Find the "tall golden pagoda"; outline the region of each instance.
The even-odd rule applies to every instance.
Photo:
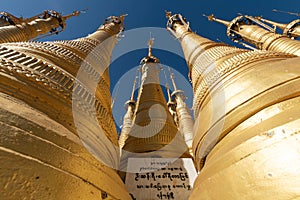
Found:
[[[186,20],[179,14],[173,15],[167,13],[168,20],[167,28],[180,42],[190,71],[194,93],[194,100],[195,120],[193,148],[197,166],[200,172],[195,183],[190,199],[297,199],[300,195],[299,187],[300,179],[299,171],[300,163],[300,150],[299,119],[300,109],[299,104],[300,96],[300,70],[298,66],[300,62],[300,58],[287,54],[271,51],[253,51],[240,49],[211,41],[192,32]],[[258,30],[256,26],[250,25],[249,36]],[[289,42],[289,37],[283,40]],[[299,52],[299,47],[294,49]]]
[[[0,45],[0,72],[1,138],[0,142],[1,166],[1,199],[62,199],[131,199],[116,171],[119,161],[119,152],[116,129],[113,121],[110,103],[108,67],[112,50],[117,41],[117,36],[124,27],[123,22],[124,16],[118,17],[110,16],[98,30],[86,37],[68,41],[7,43]],[[37,25],[42,21],[41,26],[34,26],[31,28],[43,28],[43,30],[49,30],[53,28],[53,23],[58,24],[57,20],[50,17],[51,24],[38,19]],[[18,33],[11,31],[11,38],[18,38]],[[4,29],[10,26],[5,26],[0,29]],[[93,156],[88,152],[94,152]]]
[[[235,42],[240,42],[244,41],[253,45],[257,48],[262,50],[266,50],[279,52],[291,54],[298,56],[300,56],[300,41],[290,39],[287,35],[283,35],[275,33],[273,29],[265,24],[261,22],[257,19],[251,16],[246,15],[242,16],[242,15],[235,18],[230,22],[225,20],[217,19],[213,14],[207,17],[211,21],[215,21],[221,23],[227,27],[227,36]]]
[[[153,37],[149,41],[148,55],[141,60],[141,81],[136,100],[134,100],[135,82],[132,90],[131,99],[128,103],[127,111],[124,117],[124,121],[119,141],[121,149],[121,161],[119,174],[123,179],[132,199],[138,199],[142,200],[151,199],[181,199],[185,199],[190,195],[193,182],[196,176],[196,172],[188,144],[191,144],[190,132],[187,126],[194,126],[190,123],[186,123],[189,119],[193,122],[191,118],[188,118],[187,107],[184,102],[182,91],[177,90],[173,75],[174,91],[175,100],[173,100],[168,87],[167,88],[169,100],[167,104],[160,82],[159,73],[163,69],[158,58],[152,55]],[[170,106],[172,101],[172,109]],[[185,165],[189,165],[188,169]]]
[[[160,85],[159,74],[161,68],[159,59],[152,55],[152,51],[153,37],[149,41],[149,51],[147,56],[140,61],[142,73],[141,86],[140,86],[135,107],[132,118],[132,124],[129,130],[126,134],[126,140],[121,142],[124,142],[121,161],[121,168],[123,172],[126,167],[128,158],[133,157],[149,158],[153,157],[166,158],[190,157],[187,151],[187,147],[181,134],[171,114],[168,109],[166,101]],[[132,91],[131,104],[133,105],[134,100]],[[132,112],[130,106],[128,112]],[[126,113],[124,120],[124,123],[126,120]],[[122,130],[121,137],[123,132]]]

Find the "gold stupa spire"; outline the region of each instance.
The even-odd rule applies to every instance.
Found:
[[[178,120],[176,110],[176,101],[175,103],[171,95],[170,87],[168,83],[168,81],[165,70],[164,71],[164,75],[166,82],[165,86],[166,88],[168,98],[167,105],[169,109],[169,111],[173,117],[175,123],[178,127]]]
[[[283,30],[286,26],[286,24],[284,24],[280,23],[265,19],[264,18],[260,16],[258,16],[254,17],[254,18],[259,20],[263,22],[265,22],[272,25],[274,28],[275,31],[277,27],[278,28],[279,28]]]
[[[300,41],[292,40],[285,36],[278,34],[274,33],[274,29],[268,26],[257,19],[251,16],[245,15],[241,15],[233,19],[230,23],[224,24],[222,20],[217,19],[214,15],[210,15],[214,17],[209,17],[210,20],[222,23],[227,27],[227,36],[235,42],[239,42],[244,41],[248,43],[253,45],[259,49],[263,50],[267,50],[285,53],[296,55],[296,56],[300,56]]]
[[[14,25],[23,23],[27,23],[36,19],[40,17],[43,13],[38,14],[29,18],[17,17],[8,12],[0,12],[0,27],[10,25]]]
[[[176,112],[176,103],[172,97],[171,93],[170,86],[168,83],[168,79],[166,73],[165,69],[164,71],[163,69],[165,79],[166,83],[165,81],[165,86],[167,94],[168,99],[167,104],[167,106],[171,115],[172,116],[175,123],[179,131],[178,124],[178,116]]]
[[[31,18],[25,19],[21,18],[17,18],[12,15],[8,13],[1,13],[5,18],[9,23],[10,25],[6,24],[6,26],[0,27],[0,43],[11,42],[23,42],[28,41],[34,39],[38,37],[42,37],[53,34],[56,34],[65,29],[66,25],[66,20],[71,17],[80,15],[80,11],[75,11],[71,14],[64,16],[57,12],[52,10],[47,10],[42,13]]]
[[[287,11],[277,10],[279,9],[273,9],[272,11],[276,12],[283,13],[291,15],[300,16],[300,13],[291,12]]]
[[[278,28],[282,30],[283,32],[281,33],[285,36],[287,36],[293,39],[296,38],[300,37],[300,19],[298,19],[294,20],[287,24],[284,24],[276,22],[266,19],[265,19],[261,17],[255,17],[258,19],[262,21],[272,25],[274,28],[274,29]]]
[[[299,112],[300,88],[298,87],[300,74],[299,68],[300,58],[288,54],[271,51],[254,51],[241,49],[214,42],[194,33],[186,28],[187,20],[178,14],[168,16],[167,28],[180,42],[191,76],[194,93],[194,100],[193,104],[195,120],[193,148],[197,167],[201,169],[195,183],[190,199],[268,199],[285,199],[292,197],[299,196],[300,192],[290,188],[297,188],[300,177],[298,171],[300,139],[299,134],[293,134],[299,131]],[[231,29],[237,31],[249,31],[248,36],[257,35],[265,32],[268,39],[269,33],[255,25],[246,25],[242,19],[239,24],[234,23],[237,27]],[[263,36],[261,42],[269,43]],[[284,42],[291,39],[284,38]],[[245,30],[240,30],[242,26]]]
[[[184,102],[186,98],[184,95],[184,91],[180,90],[178,90],[175,80],[174,74],[172,74],[169,68],[170,76],[174,90],[172,94],[175,98],[176,106],[176,115],[178,118],[178,125],[179,129],[183,136],[186,144],[188,146],[190,154],[192,155],[192,145],[194,134],[193,132],[194,122],[189,109],[185,102]]]
[[[0,110],[1,114],[0,133],[1,174],[6,174],[0,180],[8,186],[3,188],[0,195],[0,199],[67,199],[131,199],[115,169],[119,166],[119,157],[118,138],[111,110],[108,70],[112,51],[117,41],[119,32],[124,29],[122,18],[112,16],[97,30],[89,36],[73,40],[50,42],[32,42],[6,43],[0,45]],[[37,26],[50,23],[58,23],[56,18],[52,16],[45,19],[37,19]]]
[[[134,93],[136,88],[137,78],[139,77],[135,77],[135,78],[131,94],[130,100],[128,100],[125,104],[125,108],[127,111],[124,117],[122,128],[119,139],[119,143],[120,149],[122,149],[127,139],[132,126],[134,113],[135,109],[136,103],[134,99]]]
[[[148,42],[148,57],[151,57],[152,55],[152,47],[154,43],[154,38],[151,37],[151,33],[150,36],[150,38]]]
[[[225,20],[219,19],[214,16],[214,14],[212,14],[208,16],[204,14],[203,15],[205,18],[206,16],[209,21],[214,21],[224,25],[227,27],[230,25],[230,22]]]

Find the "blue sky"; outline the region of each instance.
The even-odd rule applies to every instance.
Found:
[[[165,27],[166,20],[165,19],[164,10],[170,10],[176,13],[182,13],[191,23],[193,30],[206,37],[213,39],[219,38],[224,39],[224,29],[221,25],[217,25],[209,22],[201,15],[204,13],[208,14],[212,13],[225,19],[231,19],[237,16],[238,13],[253,15],[261,15],[275,20],[278,19],[284,22],[296,17],[272,12],[273,8],[295,12],[300,11],[300,2],[297,0],[263,0],[259,1],[247,0],[217,0],[213,1],[209,0],[153,0],[149,1],[141,0],[64,0],[14,0],[6,1],[2,0],[1,6],[1,10],[10,12],[18,16],[28,17],[47,9],[51,9],[59,11],[65,14],[70,13],[75,10],[89,9],[87,13],[76,18],[69,20],[68,27],[64,32],[53,38],[64,39],[68,39],[83,36],[95,30],[108,15],[118,15],[124,13],[129,14],[126,20],[126,28],[129,29],[141,27]]]
[[[182,55],[179,43],[165,30],[166,20],[164,10],[168,10],[174,13],[181,13],[190,22],[192,30],[203,36],[215,41],[219,40],[229,44],[234,45],[227,37],[225,27],[219,24],[207,21],[202,15],[204,13],[208,15],[212,13],[223,19],[230,20],[237,16],[240,13],[254,16],[261,15],[267,19],[271,19],[275,21],[287,23],[298,17],[296,16],[272,12],[273,9],[284,10],[294,12],[300,12],[300,4],[299,0],[264,0],[260,1],[240,0],[172,0],[153,0],[149,1],[141,0],[56,0],[11,0],[2,1],[0,10],[9,12],[17,16],[29,17],[48,9],[52,9],[67,15],[75,10],[82,10],[88,8],[87,12],[71,19],[67,23],[66,30],[57,35],[46,38],[42,40],[49,40],[72,39],[85,36],[90,33],[96,30],[106,17],[113,15],[128,14],[125,21],[125,26],[127,31],[117,46],[119,48],[135,43],[139,43],[138,48],[123,55],[118,56],[113,62],[111,66],[111,84],[112,92],[118,91],[115,113],[116,122],[119,123],[124,113],[123,104],[129,97],[131,84],[127,84],[129,80],[134,78],[136,72],[133,70],[128,79],[126,84],[117,82],[131,69],[137,67],[141,58],[147,54],[146,45],[149,36],[149,32],[153,32],[155,40],[154,48],[163,43],[168,45],[154,49],[154,54],[161,60],[162,64],[171,66],[182,74],[183,78],[187,78],[187,68],[184,59],[178,53]],[[191,91],[187,91],[188,101],[190,107],[192,98]],[[185,85],[179,85],[180,88],[188,90]],[[138,33],[138,41],[134,41]],[[175,52],[169,51],[176,48]],[[180,75],[177,75],[178,80]]]

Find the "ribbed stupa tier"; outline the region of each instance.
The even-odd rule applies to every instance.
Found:
[[[142,77],[141,84],[137,98],[136,109],[133,120],[133,124],[130,131],[122,151],[121,168],[123,171],[126,167],[128,158],[146,158],[157,157],[168,158],[189,157],[187,151],[187,147],[182,136],[177,127],[168,109],[166,101],[160,85],[159,75],[160,69],[159,61],[156,57],[152,56],[152,49],[149,47],[149,55],[141,61],[142,67]]]
[[[137,105],[137,110],[135,114],[134,120],[134,124],[131,130],[130,135],[125,144],[124,149],[131,152],[146,152],[158,150],[171,142],[177,132],[177,129],[173,120],[167,109],[166,104],[158,78],[159,68],[158,64],[154,63],[148,63],[143,66],[143,80],[142,84],[138,98]],[[170,135],[169,133],[173,133]]]
[[[28,41],[37,37],[48,33],[53,34],[57,33],[65,28],[67,19],[73,16],[77,16],[81,13],[77,11],[69,15],[63,16],[59,13],[54,11],[46,11],[42,14],[28,19],[24,19],[16,18],[10,15],[7,17],[14,18],[9,20],[12,23],[9,25],[3,22],[0,28],[0,43],[11,42],[23,42]],[[61,30],[58,29],[61,28]]]
[[[178,145],[184,145],[184,139],[176,141],[175,137],[179,133],[172,116],[168,111],[167,104],[165,99],[158,79],[159,67],[157,63],[145,63],[143,67],[143,80],[140,88],[136,107],[137,106],[131,130],[123,148],[125,151],[136,153],[140,153],[142,158],[144,152],[157,152],[153,154],[159,157],[177,157],[181,149],[177,149]],[[169,145],[165,152],[163,147],[164,147]],[[168,151],[166,151],[171,149],[176,152]],[[172,140],[173,140],[177,142],[172,144]],[[181,154],[185,152],[181,150]]]
[[[286,54],[266,51],[247,51],[211,41],[192,32],[186,20],[179,14],[171,16],[168,12],[168,29],[180,42],[191,73],[194,92],[195,123],[193,148],[197,166],[200,172],[195,183],[190,199],[290,199],[300,197],[300,192],[297,188],[300,182],[299,172],[300,168],[300,109],[299,105],[300,97],[300,71],[299,67],[300,59]]]
[[[0,124],[1,128],[0,135],[1,172],[3,176],[0,181],[3,186],[0,199],[18,199],[22,198],[31,199],[130,199],[128,192],[114,169],[118,169],[119,157],[119,152],[116,129],[113,121],[110,103],[108,68],[112,50],[116,43],[118,33],[123,30],[123,17],[110,17],[105,22],[96,32],[85,38],[70,41],[7,43],[0,46],[0,55],[1,59],[0,68]]]
[[[264,28],[268,27],[258,20],[250,16],[244,15],[246,16],[239,16],[234,19],[230,22],[224,21],[225,20],[220,20],[211,15],[208,19],[224,24],[227,28],[227,34],[234,42],[244,41],[253,45],[257,48],[262,50],[266,50],[285,53],[300,56],[300,41],[293,40],[286,36],[274,33],[274,31],[268,30]]]

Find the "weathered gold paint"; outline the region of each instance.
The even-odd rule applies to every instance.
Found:
[[[180,41],[190,70],[194,91],[195,127],[195,135],[193,146],[196,164],[200,172],[195,183],[190,199],[296,199],[300,197],[299,185],[300,181],[299,169],[300,157],[300,142],[299,138],[300,116],[299,104],[300,88],[300,71],[299,67],[300,59],[286,54],[267,51],[252,51],[244,50],[211,41],[192,32],[187,23],[180,15],[169,15],[168,28]]]

